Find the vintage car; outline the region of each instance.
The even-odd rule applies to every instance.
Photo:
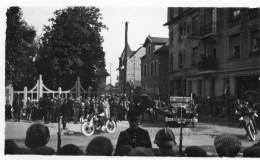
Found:
[[[167,126],[169,126],[172,124],[192,124],[193,127],[195,127],[195,125],[198,121],[198,115],[196,112],[196,107],[193,105],[192,104],[191,97],[176,97],[172,96],[174,97],[170,97],[170,104],[168,108],[164,111],[165,121]]]

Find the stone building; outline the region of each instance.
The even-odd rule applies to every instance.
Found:
[[[223,95],[225,91],[229,91],[232,96],[241,97],[247,90],[253,90],[259,94],[260,88],[260,52],[259,48],[260,44],[260,8],[255,8],[251,9],[247,8],[168,8],[168,16],[166,25],[169,27],[169,74],[168,78],[169,84],[169,95],[188,95],[191,93],[201,96],[218,96]]]
[[[145,41],[143,47],[145,47],[146,51],[145,55],[141,58],[141,75],[142,81],[141,79],[142,91],[140,92],[148,94],[156,96],[154,97],[162,96],[163,92],[162,88],[163,84],[162,82],[166,82],[165,81],[160,75],[166,75],[162,73],[159,73],[160,69],[162,71],[163,69],[161,68],[163,63],[162,58],[160,60],[161,55],[166,55],[166,59],[168,56],[168,47],[165,48],[165,46],[168,42],[168,38],[154,37],[148,36]],[[166,86],[164,84],[164,90]],[[166,54],[165,52],[166,49]]]

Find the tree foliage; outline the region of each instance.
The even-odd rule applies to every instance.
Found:
[[[19,89],[23,88],[25,86],[31,87],[35,79],[35,75],[36,71],[34,67],[33,57],[34,57],[37,51],[37,46],[35,42],[36,31],[33,27],[28,25],[22,18],[22,10],[18,7],[10,7],[6,13],[7,19],[6,24],[7,22],[6,34],[5,49],[5,59],[6,57],[5,66],[5,85],[12,84],[14,88]]]
[[[103,38],[100,34],[102,29],[108,29],[98,20],[102,19],[101,14],[99,9],[94,7],[69,7],[65,9],[54,11],[54,18],[49,19],[51,26],[44,26],[44,34],[42,38],[42,45],[39,56],[37,61],[38,65],[39,74],[42,74],[44,82],[47,86],[53,89],[60,87],[64,89],[68,89],[74,85],[77,76],[80,76],[82,85],[86,88],[90,85],[94,87],[96,78],[95,73],[99,68],[105,67],[105,60],[104,58],[105,54],[102,46]]]

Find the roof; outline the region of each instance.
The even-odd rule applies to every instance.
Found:
[[[141,57],[139,58],[142,59],[146,57],[146,55],[145,55]]]
[[[143,46],[142,46],[140,47],[135,51],[133,52],[132,53],[130,56],[131,59]]]
[[[161,44],[165,44],[169,42],[169,38],[157,37],[152,37],[149,35],[146,39],[143,46],[147,46],[146,45],[149,40],[151,43]]]
[[[155,51],[154,50],[154,54],[156,54],[159,53],[157,54],[168,52],[169,48],[168,42],[166,45],[161,47]]]
[[[110,76],[110,75],[105,68],[102,68],[98,70],[96,74],[98,76]]]
[[[127,44],[127,57],[131,57],[129,56],[134,52],[132,51],[131,50],[131,49],[128,43]],[[125,46],[120,57],[118,58],[122,58],[123,61],[125,57]]]

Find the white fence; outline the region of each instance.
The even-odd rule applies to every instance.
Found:
[[[26,104],[26,102],[29,96],[32,102],[38,102],[39,98],[43,97],[43,95],[50,94],[48,95],[52,98],[55,97],[60,94],[63,94],[63,97],[66,98],[71,94],[73,94],[74,97],[81,96],[85,99],[86,97],[90,97],[97,96],[97,92],[95,91],[91,91],[91,87],[88,88],[88,90],[86,90],[81,86],[80,77],[77,77],[77,81],[75,83],[74,88],[73,86],[70,90],[62,91],[61,87],[58,88],[58,91],[54,91],[49,89],[43,84],[42,77],[40,74],[36,84],[32,89],[28,91],[27,86],[26,88],[25,86],[23,91],[14,91],[12,86],[10,85],[6,87],[6,100],[9,100],[10,103],[12,103],[15,95],[23,95],[23,99],[24,107]]]

